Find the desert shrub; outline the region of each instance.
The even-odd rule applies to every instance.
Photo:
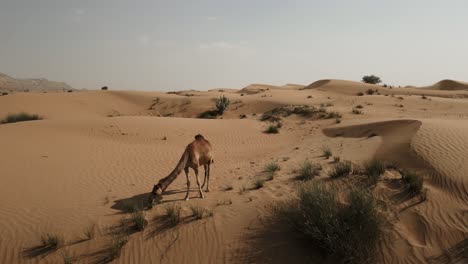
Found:
[[[62,254],[63,262],[65,264],[71,264],[73,260],[71,255],[67,252],[65,252]]]
[[[264,132],[268,134],[274,134],[279,133],[279,129],[277,125],[269,125],[265,131]]]
[[[420,175],[414,172],[408,171],[403,171],[402,174],[402,180],[406,183],[408,190],[411,194],[416,195],[420,194],[423,188],[423,177]]]
[[[256,179],[254,182],[254,187],[252,188],[256,189],[259,189],[263,187],[265,182],[265,179]]]
[[[28,121],[38,120],[42,119],[39,115],[35,114],[30,114],[23,112],[22,113],[16,114],[10,114],[3,120],[0,123],[4,124],[9,123],[21,122]]]
[[[105,86],[100,89],[102,90],[108,90],[108,88],[109,87]]]
[[[279,164],[277,162],[273,161],[274,162],[271,162],[265,165],[264,170],[266,172],[275,172],[280,170],[281,168]]]
[[[192,217],[193,217],[197,220],[199,220],[206,216],[211,216],[212,214],[212,212],[211,212],[205,208],[200,206],[194,205],[193,204],[190,208],[192,212]]]
[[[95,232],[95,224],[92,224],[90,225],[83,230],[83,232],[85,239],[90,240],[93,238],[94,238]]]
[[[331,171],[329,171],[328,175],[332,178],[336,178],[349,175],[351,173],[352,169],[352,167],[351,162],[347,161],[343,161],[343,162],[336,163]]]
[[[248,189],[244,186],[241,186],[239,189],[239,195],[240,195],[244,194],[247,190]]]
[[[341,123],[341,119],[340,118],[336,118],[335,120],[336,124],[340,124]]]
[[[369,89],[367,91],[366,89],[366,94],[370,95],[374,95],[372,94],[377,93],[377,90]]]
[[[334,156],[333,159],[334,162],[336,163],[340,162],[341,158],[338,156]]]
[[[41,237],[42,247],[54,250],[58,248],[63,245],[63,241],[58,235],[54,234],[46,234]]]
[[[181,207],[176,205],[174,205],[166,207],[166,211],[165,218],[168,223],[171,226],[175,226],[179,224],[181,220]]]
[[[111,261],[119,257],[122,249],[128,241],[128,237],[126,236],[117,236],[112,239],[112,241],[110,247],[109,247],[105,261]]]
[[[426,99],[428,98],[424,95],[422,95],[421,97],[422,99]]]
[[[8,95],[8,92],[2,92],[2,96],[4,96]]]
[[[320,106],[323,107],[328,107],[333,106],[333,103],[328,102],[326,103],[321,103]]]
[[[361,105],[358,105],[354,108],[360,109],[365,108]]]
[[[362,92],[358,92],[357,95],[360,96],[364,96],[364,93]]]
[[[368,76],[363,76],[362,81],[362,82],[370,84],[377,84],[381,82],[381,81],[380,77],[373,75],[366,75]]]
[[[215,105],[217,110],[220,115],[222,115],[229,105],[230,104],[230,100],[226,97],[224,95],[215,100]]]
[[[297,173],[296,179],[306,181],[313,179],[315,176],[319,176],[322,169],[321,165],[317,163],[313,163],[308,160],[305,160],[301,165]]]
[[[323,116],[322,118],[329,119],[336,118],[340,118],[342,117],[341,113],[334,111],[330,112],[326,112]]]
[[[386,164],[382,161],[373,159],[365,165],[364,170],[365,174],[368,176],[371,183],[376,184],[381,175],[385,173],[386,168]]]
[[[131,219],[132,224],[135,230],[139,231],[143,231],[147,224],[144,213],[141,211],[137,211],[132,214]]]
[[[330,148],[327,146],[323,146],[322,149],[322,156],[326,158],[327,159],[331,157],[332,156],[332,152]]]
[[[275,171],[270,171],[266,173],[266,176],[265,181],[270,181],[274,179]]]
[[[228,191],[233,190],[233,186],[232,185],[228,185],[223,189],[226,191]]]
[[[358,114],[356,115],[362,114],[364,113],[360,110],[356,108],[353,108],[352,111],[353,114]]]
[[[288,224],[314,246],[322,249],[327,254],[342,258],[345,263],[373,263],[374,252],[379,242],[382,231],[382,218],[377,209],[375,201],[371,194],[364,190],[353,188],[349,195],[349,205],[345,206],[337,201],[337,197],[335,189],[325,187],[324,185],[311,182],[302,186],[299,191],[299,198],[289,203],[277,205],[275,212],[275,217]]]
[[[203,112],[197,116],[199,117],[197,118],[206,119],[215,119],[219,114],[220,113],[216,110],[208,110],[204,112]]]

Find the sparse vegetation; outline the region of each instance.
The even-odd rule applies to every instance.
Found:
[[[108,87],[107,86],[104,86],[100,89],[104,91],[108,90]]]
[[[232,185],[228,185],[223,189],[226,191],[228,191],[233,190],[233,186]]]
[[[265,165],[264,170],[266,172],[275,172],[280,170],[281,168],[279,164],[275,161],[273,161]]]
[[[338,156],[334,156],[333,159],[334,163],[336,163],[340,162],[341,158]]]
[[[254,187],[252,188],[256,189],[259,189],[263,187],[265,182],[265,179],[256,179],[254,182]]]
[[[422,95],[421,98],[424,99],[429,99],[424,95]]]
[[[411,194],[416,195],[420,194],[423,188],[423,177],[420,175],[414,172],[408,171],[403,171],[402,174],[402,179],[407,185],[408,190]]]
[[[197,220],[199,220],[206,216],[212,216],[212,212],[208,211],[206,208],[196,205],[192,205],[190,208],[192,212],[192,217],[193,217]]]
[[[63,241],[58,235],[54,234],[46,234],[41,237],[42,247],[52,250],[54,250],[58,248],[63,245]]]
[[[328,175],[332,178],[336,178],[349,175],[352,171],[352,166],[351,162],[347,161],[343,161],[343,162],[336,163],[331,171],[329,171]]]
[[[72,258],[68,252],[64,252],[62,255],[63,261],[64,264],[71,264],[72,262]]]
[[[331,157],[332,156],[332,152],[330,148],[327,146],[323,146],[322,148],[322,152],[323,154],[321,155],[327,159]]]
[[[132,212],[131,220],[133,227],[135,230],[139,231],[143,231],[147,224],[143,211],[138,211],[133,213]]]
[[[362,114],[364,113],[360,110],[356,108],[353,108],[352,111],[352,113],[357,115]]]
[[[240,195],[244,194],[247,190],[248,189],[244,186],[241,186],[239,189],[239,193]]]
[[[22,113],[16,114],[9,114],[5,119],[0,122],[2,124],[19,122],[30,121],[43,119],[38,115],[36,114],[30,114],[23,112]]]
[[[376,184],[381,175],[385,173],[386,168],[386,164],[382,161],[373,159],[375,160],[372,160],[366,164],[364,170],[365,170],[365,174],[369,177],[369,179],[372,184]]]
[[[366,75],[368,76],[363,76],[362,81],[362,82],[370,84],[376,84],[381,83],[381,81],[380,77],[373,75]]]
[[[181,207],[177,205],[174,205],[166,207],[166,213],[165,218],[169,225],[171,226],[175,226],[179,224],[181,220]]]
[[[218,116],[219,112],[216,110],[208,110],[198,115],[198,118],[205,119],[214,119]]]
[[[268,134],[274,134],[279,133],[279,129],[278,125],[269,125],[265,131],[264,132]]]
[[[297,173],[296,179],[304,181],[312,180],[315,176],[319,176],[322,169],[321,165],[317,163],[313,163],[308,160],[305,160],[301,165]]]
[[[362,92],[358,92],[357,95],[360,96],[364,96],[364,93]]]
[[[117,236],[113,238],[113,239],[107,253],[106,261],[111,261],[119,257],[121,253],[122,248],[125,246],[128,241],[128,237],[126,236]]]
[[[219,115],[223,115],[224,112],[228,107],[230,103],[230,100],[226,97],[223,94],[222,96],[217,99],[216,98],[215,105],[217,110],[219,114]]]
[[[341,123],[341,119],[340,118],[336,118],[335,120],[336,124],[340,124]]]
[[[360,109],[365,108],[361,105],[357,105],[356,107],[355,105],[355,108]]]
[[[376,90],[370,89],[369,88],[366,92],[366,94],[370,95],[374,95],[373,94],[378,92],[377,88]]]
[[[294,114],[297,115],[310,118],[320,118],[324,119],[331,118],[336,118],[341,117],[341,114],[337,112],[331,112],[329,113],[325,107],[318,108],[313,106],[305,105],[293,105],[289,106],[280,107],[276,108],[264,113],[259,120],[263,121],[267,121],[276,122],[282,119],[280,117],[287,117]]]
[[[92,224],[90,225],[83,230],[83,232],[85,239],[90,240],[94,238],[95,232],[95,224]]]
[[[266,175],[265,181],[270,181],[274,179],[275,171],[269,171],[271,172],[267,172]]]
[[[8,92],[2,92],[2,96],[4,96],[8,95]]]
[[[279,204],[275,209],[275,217],[289,225],[300,234],[304,236],[313,246],[318,247],[328,254],[340,257],[346,263],[373,263],[374,252],[379,242],[382,232],[382,217],[377,211],[375,200],[371,194],[362,189],[353,188],[349,195],[349,205],[343,206],[337,199],[336,190],[332,188],[328,188],[321,184],[310,182],[301,187],[299,191],[299,198],[289,203]]]

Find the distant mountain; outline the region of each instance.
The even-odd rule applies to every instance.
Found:
[[[57,82],[48,80],[43,78],[35,79],[16,79],[9,76],[5,74],[0,73],[0,91],[5,92],[13,92],[36,91],[61,91],[76,90],[64,82]]]

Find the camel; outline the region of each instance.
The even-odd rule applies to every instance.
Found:
[[[160,180],[153,188],[149,198],[149,203],[150,207],[157,197],[159,201],[162,197],[162,194],[166,189],[177,177],[181,173],[182,169],[185,171],[187,184],[187,190],[185,200],[189,200],[189,195],[190,181],[188,173],[190,167],[194,170],[199,191],[200,198],[205,198],[202,189],[206,184],[206,192],[209,192],[210,164],[213,163],[212,148],[211,144],[201,135],[199,134],[195,136],[195,140],[188,145],[178,163],[171,173],[166,177]],[[198,170],[200,166],[204,166],[204,179],[203,184],[201,187],[198,175]]]

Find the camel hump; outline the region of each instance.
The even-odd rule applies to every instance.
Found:
[[[205,138],[201,135],[201,134],[197,134],[195,137],[195,140],[200,140]]]

